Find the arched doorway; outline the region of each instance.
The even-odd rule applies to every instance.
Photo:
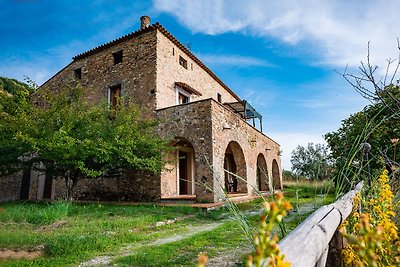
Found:
[[[282,189],[280,178],[280,175],[279,166],[276,160],[274,159],[272,163],[272,171],[273,185],[273,189]]]
[[[177,191],[177,195],[190,195],[194,194],[194,171],[195,167],[194,160],[194,151],[193,147],[189,141],[185,139],[181,139],[175,144],[177,161],[176,162],[176,171]]]
[[[256,185],[258,190],[261,191],[268,191],[269,187],[269,183],[268,172],[266,161],[264,155],[261,153],[260,153],[257,158],[256,180]]]
[[[225,189],[227,193],[247,193],[247,185],[246,168],[246,164],[243,151],[239,144],[235,141],[231,141],[228,145],[225,151],[224,160],[224,179]]]

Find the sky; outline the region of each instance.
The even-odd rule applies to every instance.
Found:
[[[182,42],[240,97],[249,101],[263,117],[263,132],[281,144],[283,169],[291,169],[290,158],[292,150],[297,146],[309,143],[324,143],[323,135],[339,128],[343,119],[360,110],[368,103],[339,75],[346,70],[357,75],[360,62],[366,60],[369,42],[371,62],[379,66],[378,75],[383,75],[387,59],[398,59],[397,39],[400,35],[399,20],[400,1],[370,0],[313,0],[242,0],[192,0],[160,0],[146,1],[124,0],[1,0],[0,5],[0,75],[23,81],[27,76],[40,85],[72,61],[73,56],[138,29],[140,25],[140,16],[149,15],[152,23],[158,22]]]

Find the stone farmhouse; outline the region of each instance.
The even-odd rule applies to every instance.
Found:
[[[262,117],[249,103],[238,96],[226,85],[185,46],[181,43],[159,23],[150,25],[150,17],[142,16],[140,29],[114,40],[73,57],[73,61],[41,86],[59,89],[69,83],[80,82],[84,88],[89,88],[87,97],[93,101],[108,99],[110,106],[116,105],[120,96],[127,97],[141,108],[143,116],[161,120],[157,132],[162,136],[174,140],[170,145],[176,147],[167,156],[169,162],[164,171],[157,175],[128,171],[123,177],[91,179],[80,181],[77,190],[78,197],[93,199],[103,196],[113,199],[135,200],[194,199],[199,201],[218,202],[224,198],[224,192],[234,195],[255,195],[259,191],[265,191],[281,188],[282,182],[280,151],[280,145],[262,132]],[[52,183],[45,182],[45,174],[31,172],[28,198],[40,199],[46,196],[52,198],[61,197],[65,190],[63,182],[56,179]]]

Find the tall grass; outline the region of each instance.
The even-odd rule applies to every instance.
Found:
[[[3,210],[0,214],[0,222],[7,223],[13,222],[14,223],[27,223],[35,225],[46,225],[51,224],[58,220],[60,220],[67,217],[71,204],[67,202],[61,202],[41,203],[23,203],[3,204]]]

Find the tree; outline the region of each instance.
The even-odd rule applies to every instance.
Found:
[[[332,164],[328,157],[329,153],[327,147],[322,144],[318,144],[308,143],[307,147],[297,146],[295,150],[292,151],[291,160],[292,165],[292,169],[297,175],[301,175],[306,177],[312,180],[320,180],[329,178],[330,174],[332,170]]]
[[[399,86],[391,85],[379,92],[380,98],[370,105],[366,106],[363,110],[352,115],[348,118],[342,121],[342,125],[337,131],[331,132],[325,135],[325,139],[329,145],[331,151],[331,155],[335,160],[336,164],[335,166],[337,178],[346,184],[354,180],[359,180],[363,177],[373,177],[375,172],[379,172],[388,165],[389,171],[394,163],[394,157],[396,146],[393,141],[399,137],[400,127],[400,121],[397,117],[399,112],[392,113],[397,104],[391,97],[393,96],[400,97],[400,90]],[[368,154],[368,161],[362,151],[362,143],[368,143],[372,146]],[[390,91],[390,96],[384,93]]]
[[[4,175],[22,169],[21,161],[15,160],[26,151],[26,146],[22,143],[16,140],[18,125],[26,123],[26,115],[29,111],[31,107],[29,99],[30,94],[34,92],[35,88],[17,80],[3,77],[0,77],[0,155],[0,175]]]
[[[336,131],[326,134],[325,138],[328,143],[334,159],[336,163],[335,167],[337,179],[342,184],[348,184],[354,180],[358,180],[366,176],[371,177],[373,172],[380,172],[384,166],[391,172],[398,165],[395,158],[400,127],[400,97],[399,76],[400,60],[387,59],[387,64],[383,70],[370,61],[369,43],[368,45],[368,53],[366,61],[361,63],[358,74],[349,73],[346,69],[342,75],[347,82],[358,92],[365,98],[369,100],[371,104],[367,106],[361,111],[354,114],[342,121],[342,126]],[[367,159],[361,149],[363,143],[368,143],[372,146]],[[399,40],[398,42],[398,48],[400,52]]]
[[[167,147],[167,142],[154,134],[155,121],[142,119],[137,109],[122,98],[116,110],[110,110],[108,103],[90,103],[84,96],[84,89],[79,87],[67,88],[56,94],[44,88],[39,89],[32,97],[33,102],[42,103],[38,105],[33,105],[24,114],[15,116],[16,124],[5,125],[0,130],[4,130],[8,127],[15,134],[14,139],[23,148],[13,155],[13,163],[17,166],[32,167],[45,172],[47,177],[64,177],[67,188],[67,198],[71,199],[74,188],[80,179],[98,177],[128,169],[155,173],[160,172],[164,164],[163,159],[163,152]],[[4,156],[0,148],[0,159]]]

